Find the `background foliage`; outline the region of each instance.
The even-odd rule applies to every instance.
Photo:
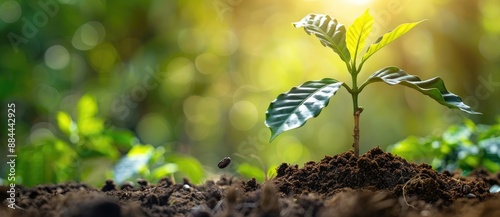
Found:
[[[484,115],[469,117],[477,124],[494,124],[499,105],[500,35],[500,2],[493,0],[454,1],[450,0],[354,0],[327,1],[309,0],[284,2],[257,0],[213,0],[120,2],[61,0],[23,1],[7,0],[0,4],[0,97],[4,120],[7,102],[16,102],[16,135],[19,164],[17,168],[19,180],[27,184],[76,180],[99,184],[106,178],[114,178],[117,167],[133,159],[145,162],[136,175],[151,178],[183,171],[203,171],[203,178],[209,178],[217,173],[233,173],[246,167],[245,171],[267,170],[282,162],[299,164],[348,150],[351,144],[352,115],[351,106],[327,107],[323,119],[311,120],[308,127],[285,133],[271,143],[267,143],[270,133],[263,123],[268,103],[278,94],[306,80],[317,80],[333,73],[338,80],[349,80],[348,74],[343,71],[344,64],[329,50],[319,45],[317,40],[292,27],[291,23],[311,12],[329,14],[348,26],[368,8],[375,19],[374,32],[368,38],[368,44],[400,23],[429,19],[411,32],[378,53],[378,61],[367,62],[359,79],[386,65],[396,65],[408,72],[425,78],[439,76],[445,80],[449,90],[464,98],[464,102]],[[464,115],[457,111],[449,110],[411,89],[387,87],[368,88],[360,100],[365,109],[361,123],[361,153],[376,145],[385,147],[411,135],[439,135],[452,124],[461,124]],[[234,162],[222,172],[216,167],[218,160],[230,155]],[[336,104],[351,103],[348,93],[340,90],[334,100]],[[0,160],[4,162],[7,147],[1,147]],[[1,163],[0,170],[3,179],[7,168]],[[6,132],[6,123],[0,129]]]
[[[480,167],[492,172],[496,172],[500,170],[500,118],[497,124],[493,125],[477,125],[467,119],[463,124],[450,126],[442,135],[433,135],[421,138],[412,136],[393,145],[389,146],[389,151],[406,159],[416,162],[424,162],[430,164],[439,171],[447,170],[452,171],[460,170],[466,175],[476,168]]]

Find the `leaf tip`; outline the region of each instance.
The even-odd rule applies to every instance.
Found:
[[[281,133],[277,133],[271,132],[271,136],[269,140],[269,144],[270,143]]]
[[[484,113],[478,112],[471,110],[472,111],[468,111],[466,112],[472,115],[481,115]]]

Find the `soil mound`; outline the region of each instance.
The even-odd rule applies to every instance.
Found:
[[[351,151],[331,157],[327,156],[319,162],[309,162],[299,169],[297,165],[281,164],[277,170],[277,177],[274,181],[280,192],[288,195],[299,194],[303,195],[313,193],[320,195],[324,198],[328,198],[348,188],[353,189],[363,189],[375,191],[388,191],[395,197],[414,198],[427,202],[448,205],[459,198],[474,197],[483,198],[489,195],[489,187],[485,182],[459,179],[449,172],[439,173],[427,164],[417,164],[408,162],[401,158],[385,152],[379,148],[374,148],[362,156],[356,157]],[[482,178],[486,181],[488,172],[482,171]],[[491,179],[489,183],[495,183]]]

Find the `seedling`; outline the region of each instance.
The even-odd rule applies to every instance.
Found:
[[[402,36],[421,22],[408,23],[402,24],[377,39],[374,43],[369,46],[362,57],[359,52],[364,48],[366,39],[371,31],[374,20],[367,10],[364,14],[357,18],[351,27],[347,29],[330,16],[321,14],[309,14],[300,21],[292,24],[297,28],[303,27],[306,33],[315,35],[323,46],[330,48],[336,53],[346,65],[347,70],[350,74],[352,79],[352,86],[332,78],[323,78],[322,80],[308,81],[299,86],[293,88],[287,92],[279,95],[268,107],[265,124],[271,129],[271,141],[283,132],[303,126],[308,119],[318,116],[323,108],[327,106],[331,97],[343,86],[352,96],[354,123],[353,146],[355,155],[359,157],[359,118],[363,109],[358,103],[358,96],[367,85],[377,82],[383,82],[390,85],[402,85],[416,90],[430,97],[439,103],[450,108],[455,108],[471,114],[481,114],[472,110],[468,105],[464,104],[459,96],[447,91],[442,78],[436,77],[426,80],[422,80],[417,76],[408,74],[403,70],[393,66],[381,69],[370,75],[364,83],[358,85],[357,78],[364,64],[372,55],[391,42]],[[357,59],[361,59],[358,65]]]

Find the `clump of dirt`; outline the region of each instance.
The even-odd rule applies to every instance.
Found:
[[[379,148],[374,148],[364,155],[357,157],[350,151],[333,157],[327,156],[319,162],[309,162],[299,169],[297,165],[281,164],[277,170],[277,177],[274,181],[280,192],[286,195],[292,195],[297,194],[302,195],[312,193],[319,195],[326,199],[331,197],[347,188],[354,189],[363,189],[375,191],[387,191],[394,197],[416,198],[423,201],[440,205],[449,205],[458,198],[471,197],[484,198],[489,195],[489,188],[486,183],[479,181],[470,181],[457,179],[450,173],[439,173],[431,168],[429,164],[417,164],[408,162],[401,158],[385,152]]]
[[[194,185],[185,178],[182,183],[175,183],[170,178],[165,178],[154,184],[143,179],[118,185],[112,180],[107,180],[99,189],[82,184],[74,183],[51,185],[42,185],[31,188],[18,187],[16,201],[17,208],[13,210],[4,206],[0,206],[0,216],[67,217],[140,217],[183,216],[202,217],[221,216],[225,217],[252,216],[268,217],[275,216],[314,216],[369,217],[374,216],[397,217],[430,216],[491,217],[500,216],[500,193],[489,193],[488,188],[499,183],[500,173],[495,175],[483,170],[476,170],[471,177],[462,177],[455,173],[447,172],[441,173],[431,170],[430,165],[410,163],[398,157],[376,148],[359,157],[355,157],[351,151],[331,157],[327,156],[319,162],[308,162],[301,168],[295,165],[283,164],[277,170],[278,175],[275,179],[259,184],[255,179],[240,180],[225,176],[216,181],[208,180],[202,185]],[[3,194],[1,200],[6,203]]]

